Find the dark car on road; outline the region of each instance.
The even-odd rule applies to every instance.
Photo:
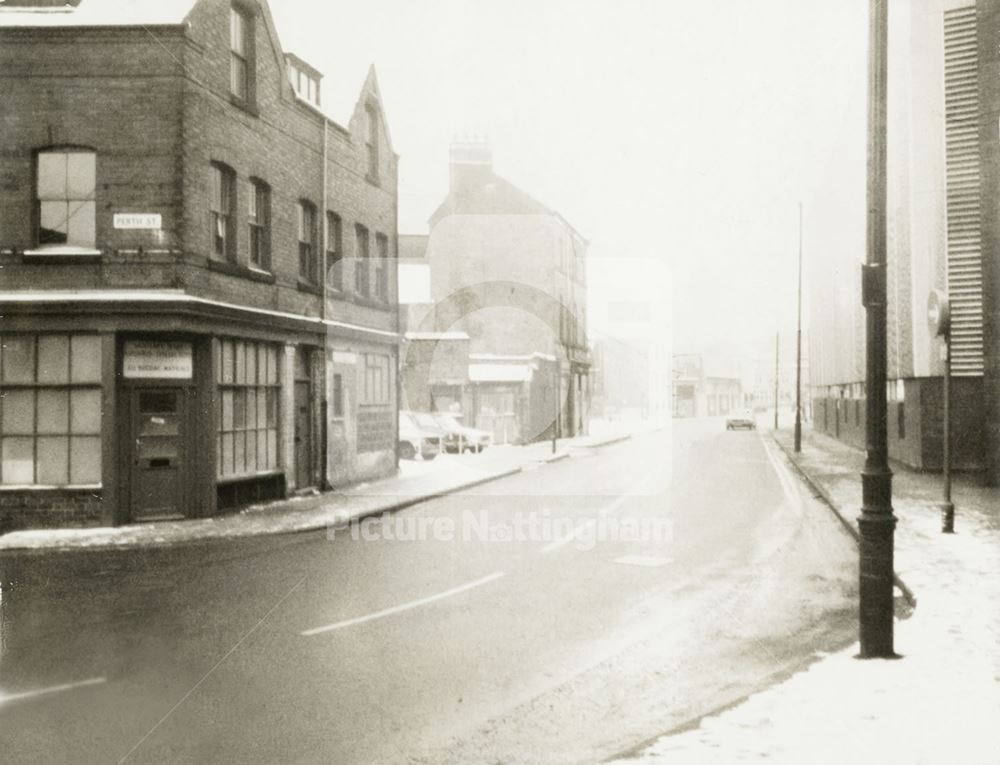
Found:
[[[732,430],[741,429],[756,430],[756,421],[753,412],[749,410],[743,410],[730,414],[726,419],[726,430]]]

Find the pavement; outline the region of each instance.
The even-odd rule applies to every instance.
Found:
[[[400,461],[399,472],[393,476],[332,491],[304,493],[289,498],[248,507],[237,513],[202,519],[154,522],[115,527],[21,530],[0,535],[0,551],[99,549],[118,549],[134,547],[152,547],[219,539],[302,532],[334,526],[365,517],[398,510],[429,499],[468,489],[509,476],[542,463],[565,459],[576,451],[597,448],[617,443],[654,428],[652,423],[635,421],[613,422],[594,420],[590,435],[558,440],[554,453],[550,441],[518,446],[503,445],[491,447],[481,454],[441,455],[433,460]]]
[[[767,762],[772,763],[846,763],[892,765],[986,765],[1000,762],[997,733],[1000,716],[1000,512],[1000,489],[984,487],[975,475],[958,475],[952,484],[956,515],[955,534],[941,534],[940,516],[941,476],[915,472],[895,465],[892,502],[898,521],[895,536],[895,562],[901,600],[909,597],[915,608],[896,610],[895,647],[899,660],[858,660],[858,643],[832,653],[817,652],[814,663],[796,674],[721,711],[696,720],[613,762],[662,764]],[[792,452],[790,430],[767,433],[763,438],[774,438],[814,488],[852,528],[861,506],[860,474],[864,453],[806,428],[800,455]]]

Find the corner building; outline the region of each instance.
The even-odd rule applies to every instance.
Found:
[[[0,529],[119,524],[155,519],[205,517],[306,489],[332,487],[389,474],[395,470],[398,324],[396,267],[397,169],[374,70],[369,70],[341,125],[325,115],[320,72],[282,49],[267,5],[256,0],[189,0],[128,4],[103,0],[83,0],[61,7],[18,6],[0,9],[0,324]]]

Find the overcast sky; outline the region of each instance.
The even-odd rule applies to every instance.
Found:
[[[867,4],[864,0],[383,0],[334,4],[312,0],[273,0],[272,9],[284,49],[297,53],[325,73],[324,88],[357,92],[368,63],[375,62],[395,151],[400,154],[400,233],[426,233],[426,221],[447,190],[447,144],[458,133],[477,132],[491,137],[496,171],[565,216],[591,242],[590,257],[655,257],[669,260],[673,269],[676,349],[745,353],[773,347],[774,330],[793,331],[799,200],[805,201],[805,247],[835,212],[815,209],[825,184],[853,182],[863,202]]]

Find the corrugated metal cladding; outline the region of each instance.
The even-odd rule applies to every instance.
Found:
[[[944,12],[947,218],[947,281],[952,317],[952,371],[957,376],[979,376],[983,374],[983,284],[980,195],[979,104],[977,65],[976,6],[972,6]]]

